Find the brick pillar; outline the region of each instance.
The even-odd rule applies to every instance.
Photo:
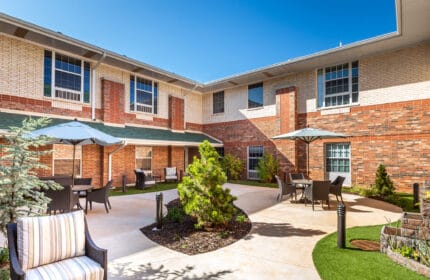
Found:
[[[183,131],[184,129],[184,99],[178,98],[173,96],[169,96],[169,126],[172,130],[176,130]]]
[[[124,84],[104,79],[102,79],[102,120],[106,122],[120,124],[125,124],[125,103]]]

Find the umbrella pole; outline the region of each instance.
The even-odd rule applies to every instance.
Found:
[[[307,176],[309,179],[309,143],[307,143]]]
[[[73,144],[73,153],[72,168],[72,189],[74,188],[74,184],[75,172],[74,164],[75,158],[76,144]]]

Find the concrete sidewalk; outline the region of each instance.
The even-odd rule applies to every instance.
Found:
[[[294,204],[284,199],[280,204],[276,200],[277,189],[226,184],[238,198],[236,204],[248,214],[253,224],[251,232],[243,239],[231,245],[212,252],[191,256],[185,255],[158,245],[148,239],[138,229],[155,221],[155,193],[115,197],[111,197],[112,213],[106,214],[103,205],[94,204],[94,209],[87,216],[92,236],[98,245],[109,250],[109,279],[320,279],[312,262],[312,251],[317,241],[327,234],[336,231],[336,202],[333,196],[331,209],[323,209],[318,204],[313,212],[310,205]],[[347,206],[347,227],[387,223],[386,219],[396,220],[400,217],[401,209],[386,203],[352,195],[345,194],[344,199]],[[177,190],[163,191],[165,203],[177,197]]]

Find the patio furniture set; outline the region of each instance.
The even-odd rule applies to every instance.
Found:
[[[144,189],[145,187],[154,185],[158,182],[162,182],[162,178],[161,175],[155,174],[151,171],[139,169],[135,169],[134,172],[136,176],[136,182],[135,187],[139,189]],[[164,179],[166,182],[169,181],[177,181],[181,178],[178,177],[177,167],[165,167],[164,170]]]
[[[329,181],[310,180],[306,179],[302,173],[290,173],[289,178],[290,184],[282,180],[276,175],[275,177],[277,181],[279,190],[277,200],[280,201],[284,195],[289,195],[292,199],[293,195],[296,202],[302,202],[306,205],[309,201],[312,205],[312,209],[314,210],[314,205],[316,201],[321,201],[321,206],[325,200],[330,209],[329,200],[329,194],[332,194],[336,196],[337,201],[339,201],[339,196],[343,203],[342,194],[342,186],[345,178],[339,175],[333,182]],[[297,190],[301,190],[301,198],[297,201]]]

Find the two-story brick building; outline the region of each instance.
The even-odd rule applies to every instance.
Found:
[[[308,126],[348,134],[349,138],[338,140],[318,140],[310,145],[310,177],[315,179],[330,178],[338,174],[346,175],[349,184],[372,184],[378,163],[385,163],[398,189],[409,190],[411,182],[422,181],[430,176],[430,1],[396,0],[397,31],[391,33],[207,83],[199,83],[186,78],[3,14],[0,17],[0,102],[0,129],[5,129],[26,115],[46,115],[58,120],[78,118],[127,141],[125,146],[105,148],[91,145],[82,147],[76,165],[81,175],[96,177],[96,182],[106,181],[110,175],[118,186],[122,175],[127,175],[130,183],[134,180],[133,171],[137,166],[160,174],[162,167],[175,166],[182,170],[196,153],[196,145],[204,139],[210,140],[215,146],[224,147],[224,153],[232,153],[246,161],[245,177],[256,178],[255,164],[265,151],[275,154],[281,163],[282,171],[305,170],[306,149],[302,143],[286,140],[272,140],[273,136]],[[70,166],[70,152],[66,147],[54,146],[54,156],[44,159],[53,174],[65,172],[63,166]]]

